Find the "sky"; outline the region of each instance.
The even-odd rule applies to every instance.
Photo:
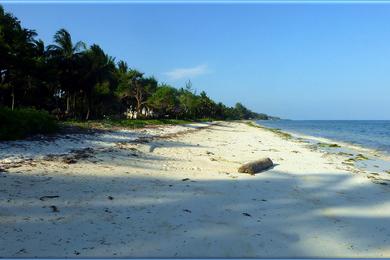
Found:
[[[360,4],[278,3],[235,4],[209,3],[185,4],[181,3],[115,4],[90,3],[86,4],[37,4],[13,4],[3,3],[4,8],[20,19],[23,26],[37,31],[39,37],[50,45],[54,34],[59,28],[67,28],[75,42],[81,40],[89,44],[97,43],[110,55],[128,63],[130,67],[140,70],[148,76],[154,76],[161,82],[167,83],[179,88],[185,86],[186,81],[191,80],[193,87],[199,92],[205,90],[212,99],[232,106],[238,101],[255,111],[290,119],[390,119],[390,4]]]

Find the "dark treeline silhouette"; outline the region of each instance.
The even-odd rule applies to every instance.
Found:
[[[45,46],[43,41],[38,39],[35,31],[22,27],[19,20],[0,6],[0,106],[12,109],[17,108],[31,108],[48,111],[59,119],[77,119],[128,118],[168,118],[191,119],[209,118],[216,119],[247,119],[251,118],[268,119],[267,115],[252,112],[239,102],[233,107],[228,107],[221,103],[215,103],[203,90],[199,95],[194,91],[189,80],[184,88],[178,89],[166,84],[161,84],[153,77],[146,77],[142,72],[129,68],[128,64],[124,61],[117,62],[96,44],[89,46],[82,42],[74,42],[69,32],[64,29],[58,30],[54,36],[52,45]]]

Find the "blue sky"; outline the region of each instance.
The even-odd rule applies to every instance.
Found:
[[[6,10],[11,12],[20,19],[25,27],[34,29],[47,44],[51,43],[53,35],[59,28],[65,28],[71,32],[74,40],[82,40],[89,44],[96,43],[117,60],[123,59],[132,67],[154,76],[161,81],[181,88],[189,78],[198,91],[204,90],[214,99],[233,106],[238,100],[255,111],[292,119],[390,119],[390,4],[262,4],[3,4]]]

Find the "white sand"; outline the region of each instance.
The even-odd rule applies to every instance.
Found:
[[[148,143],[137,144],[129,142],[143,136],[154,136],[194,129],[194,126],[177,126],[139,131],[118,131],[107,134],[87,135],[75,135],[49,142],[40,141],[0,143],[0,167],[20,166],[0,173],[0,257],[390,257],[390,185],[381,185],[368,174],[341,163],[345,158],[310,149],[307,144],[292,140],[284,140],[274,133],[239,123],[220,122],[207,128],[167,138],[156,138]],[[253,176],[237,173],[237,168],[243,163],[264,156],[270,157],[276,165],[273,169]],[[86,147],[94,148],[92,157],[79,160],[73,164],[64,163],[61,156],[47,160],[47,154],[60,154]],[[60,196],[57,198],[39,198],[43,196]],[[387,179],[378,182],[387,184]],[[53,212],[54,205],[59,212]]]

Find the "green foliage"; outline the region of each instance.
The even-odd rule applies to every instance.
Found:
[[[324,148],[340,148],[341,146],[337,144],[333,143],[334,144],[324,143],[318,143],[318,146]]]
[[[106,128],[119,127],[132,128],[130,129],[137,128],[142,128],[149,125],[170,125],[187,124],[196,122],[200,122],[199,121],[175,119],[106,119],[102,120],[93,120],[85,121],[69,120],[63,123],[66,125],[75,126],[85,128]]]
[[[57,122],[47,111],[40,111],[32,109],[18,109],[12,110],[8,108],[0,108],[0,140],[13,140],[27,137],[28,136],[36,134],[40,134],[53,133],[58,129]]]
[[[149,98],[147,102],[147,103],[154,111],[157,115],[162,116],[171,116],[175,114],[178,105],[177,90],[174,88],[168,85],[162,85],[157,88],[157,89]]]
[[[0,6],[0,107],[11,107],[9,108],[28,107],[48,111],[59,119],[67,120],[71,119],[82,120],[112,118],[119,119],[131,116],[140,119],[155,118],[193,119],[218,119],[222,120],[249,119],[269,119],[267,115],[253,112],[238,102],[233,108],[214,101],[203,91],[197,94],[189,80],[183,88],[178,89],[165,84],[159,84],[158,80],[135,69],[131,69],[125,61],[120,61],[116,64],[115,59],[107,54],[98,44],[87,45],[81,41],[73,41],[71,33],[64,29],[58,30],[53,37],[53,43],[46,47],[44,41],[37,39],[35,31],[23,28],[19,20]],[[131,125],[144,124],[135,121]]]
[[[353,157],[349,158],[348,159],[343,162],[347,164],[352,164],[358,161],[368,160],[369,158],[366,156],[362,154],[358,154]],[[350,156],[353,156],[351,153]]]
[[[185,118],[195,118],[197,115],[197,108],[199,105],[199,100],[195,93],[193,93],[191,89],[188,86],[185,90],[183,88],[179,90],[179,95],[178,97],[180,105],[180,115]]]
[[[274,133],[278,135],[284,139],[289,140],[287,139],[292,139],[292,135],[288,133],[284,132],[279,129],[274,128],[270,128],[262,126],[259,125],[252,122],[246,122],[247,125],[253,127],[264,129]]]
[[[357,154],[355,158],[357,159],[355,160],[367,160],[370,159],[366,156],[362,154]]]

